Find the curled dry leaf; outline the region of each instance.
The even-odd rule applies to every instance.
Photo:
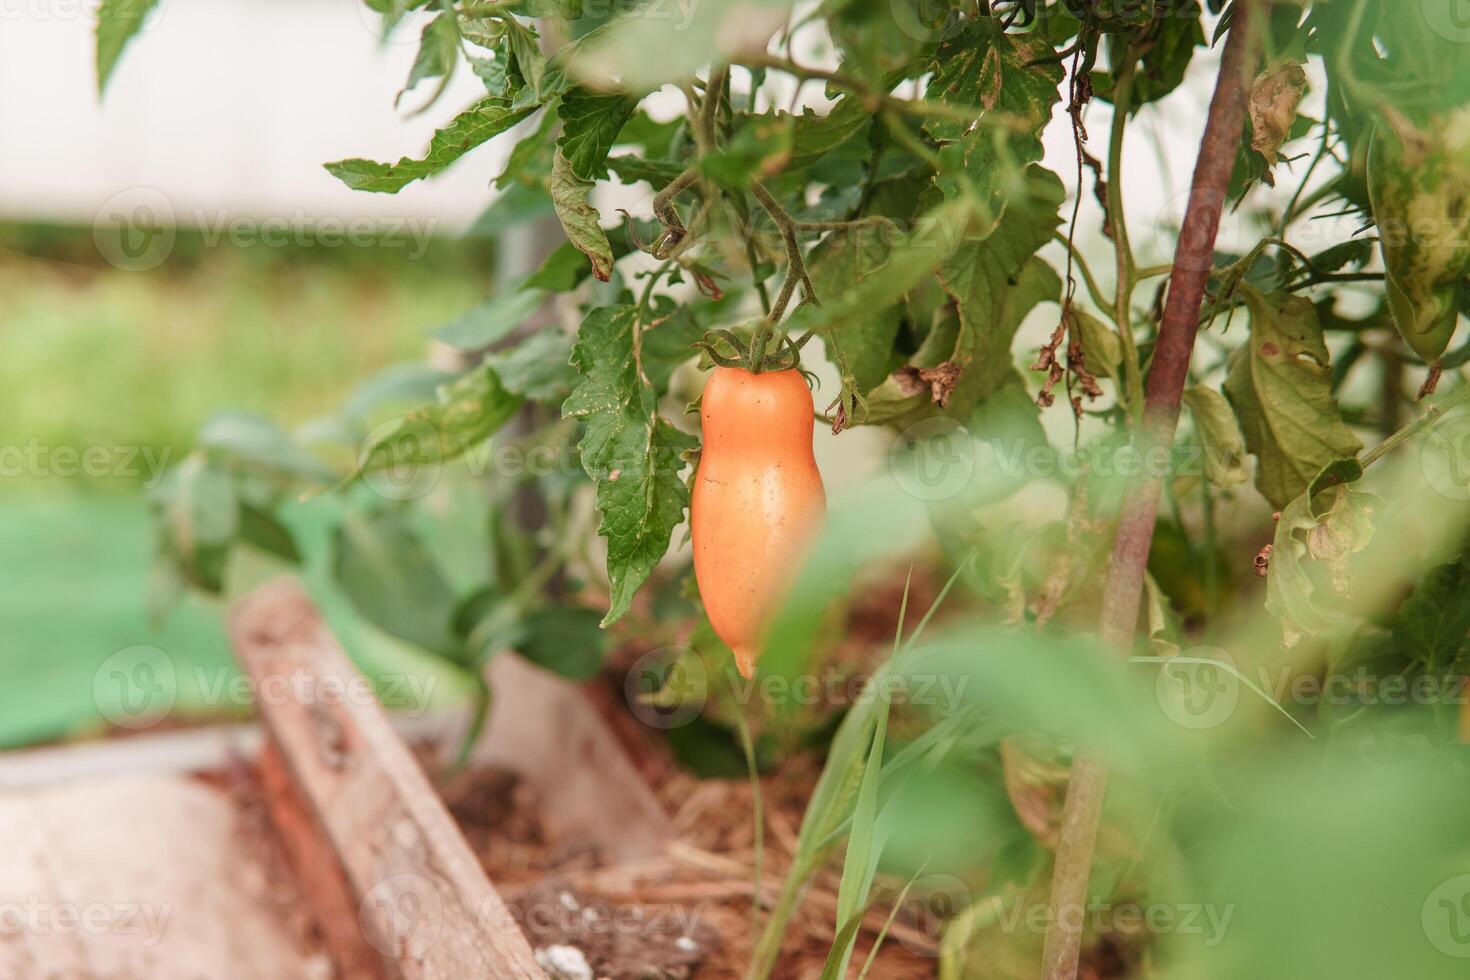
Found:
[[[1264,178],[1269,185],[1275,186],[1269,170],[1277,163],[1281,146],[1288,138],[1297,114],[1297,110],[1307,87],[1307,77],[1301,65],[1290,60],[1258,76],[1253,85],[1249,102],[1249,110],[1253,131],[1251,146],[1266,159],[1268,167]]]
[[[1007,794],[1021,823],[1042,846],[1051,849],[1056,847],[1060,830],[1061,812],[1068,776],[1067,768],[1043,756],[1046,751],[1040,744],[1031,744],[1018,736],[1001,740],[1000,751]]]
[[[962,373],[961,366],[952,361],[947,361],[930,368],[922,368],[906,365],[898,369],[893,376],[902,394],[909,396],[921,393],[927,388],[934,404],[942,409],[947,407],[952,393]]]

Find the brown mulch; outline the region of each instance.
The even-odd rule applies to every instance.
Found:
[[[736,980],[743,976],[759,931],[752,917],[755,853],[752,787],[744,780],[702,780],[679,773],[660,786],[659,797],[672,816],[676,838],[660,857],[635,864],[606,866],[593,851],[554,839],[541,824],[534,794],[515,775],[504,770],[475,769],[444,784],[443,795],[489,875],[515,912],[534,947],[576,946],[598,977],[610,980]],[[774,903],[793,853],[802,812],[820,769],[805,758],[762,780],[764,827],[761,895],[763,907]],[[820,872],[791,923],[773,977],[788,980],[819,978],[833,938],[839,868]],[[868,975],[875,980],[921,980],[935,975],[934,939],[899,917]],[[889,910],[881,899],[866,921],[853,962],[862,963]]]

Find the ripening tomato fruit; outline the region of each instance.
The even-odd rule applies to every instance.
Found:
[[[803,549],[819,527],[825,512],[825,493],[813,455],[814,407],[804,376],[795,370],[752,373],[741,368],[717,367],[709,377],[701,403],[703,443],[691,501],[691,531],[696,578],[712,626],[734,653],[741,675],[751,677],[765,626],[800,562]]]
[[[1374,132],[1368,155],[1367,182],[1386,272],[1385,287],[1392,320],[1407,343],[1426,362],[1433,363],[1443,355],[1457,327],[1470,261],[1470,110],[1461,109],[1421,131],[1407,122],[1379,125]]]

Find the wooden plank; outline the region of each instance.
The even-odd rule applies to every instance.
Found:
[[[384,956],[390,973],[414,980],[462,980],[486,976],[514,980],[545,980],[531,949],[431,785],[299,585],[284,578],[258,589],[238,605],[231,616],[231,639],[238,658],[255,685],[260,713],[292,782],[315,817],[338,860],[358,906],[358,920],[367,941]]]
[[[487,676],[494,697],[490,720],[472,755],[474,762],[491,764],[518,772],[535,790],[543,806],[543,822],[556,838],[594,843],[604,858],[613,862],[636,861],[656,856],[673,837],[671,822],[645,778],[631,760],[622,743],[585,689],[516,657],[501,655],[493,660]]]
[[[292,782],[278,748],[268,741],[259,755],[257,771],[266,807],[326,947],[335,962],[339,976],[365,980],[383,980],[386,976],[382,959],[367,941],[358,924],[357,906],[344,872],[315,816]]]
[[[321,972],[302,952],[271,902],[277,886],[241,843],[236,807],[223,791],[183,776],[125,776],[0,795],[0,944],[0,978],[20,980],[147,977],[151,980],[190,980],[220,976],[222,967],[235,980],[310,980]]]

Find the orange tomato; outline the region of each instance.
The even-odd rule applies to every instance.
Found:
[[[703,445],[691,500],[691,532],[696,578],[712,626],[734,653],[739,671],[747,678],[752,675],[763,632],[802,557],[802,551],[820,525],[825,512],[825,493],[813,454],[814,409],[811,394],[802,375],[794,370],[752,373],[740,368],[715,367],[702,397]]]

